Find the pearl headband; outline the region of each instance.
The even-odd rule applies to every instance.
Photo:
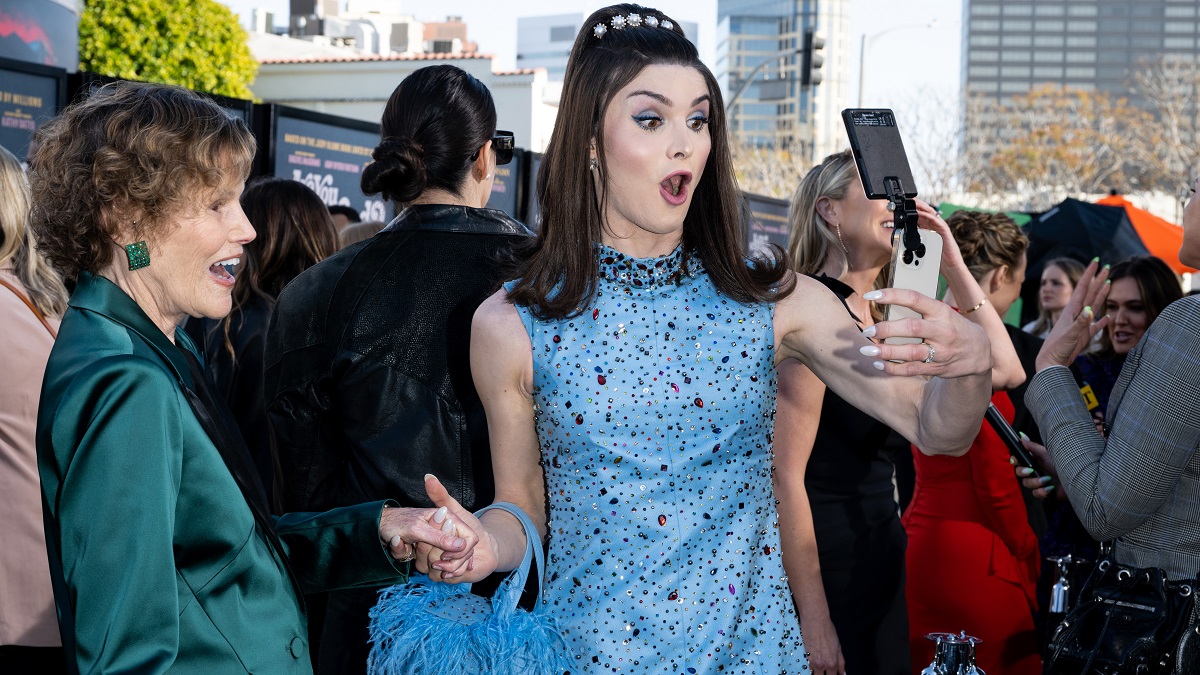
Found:
[[[671,20],[650,15],[643,16],[637,13],[631,13],[627,15],[617,15],[612,17],[609,22],[613,30],[621,30],[627,27],[635,27],[646,26],[652,28],[662,28],[673,31],[674,25]],[[592,28],[592,35],[598,39],[603,38],[609,31],[609,27],[602,22],[595,24]]]

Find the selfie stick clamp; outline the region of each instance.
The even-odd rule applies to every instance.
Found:
[[[904,264],[912,264],[914,255],[918,258],[923,258],[926,252],[925,246],[921,241],[917,225],[918,217],[915,200],[905,196],[901,181],[897,177],[887,176],[884,180],[888,201],[888,209],[894,213],[895,230],[902,236],[905,249]]]

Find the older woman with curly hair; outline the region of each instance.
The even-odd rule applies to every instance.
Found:
[[[122,83],[106,87],[70,107],[38,133],[39,149],[32,162],[33,224],[50,263],[77,282],[46,369],[36,435],[49,563],[68,668],[85,672],[310,672],[302,593],[403,579],[418,541],[447,548],[446,570],[465,567],[475,539],[459,537],[444,515],[433,525],[434,509],[393,508],[385,500],[326,512],[271,517],[242,439],[220,397],[214,396],[192,342],[179,327],[186,316],[220,318],[231,310],[232,268],[255,235],[238,201],[256,149],[246,124],[186,90],[157,85]]]

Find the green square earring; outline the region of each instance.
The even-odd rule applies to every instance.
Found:
[[[134,271],[149,266],[150,262],[150,256],[147,244],[145,240],[124,246],[128,258],[129,270]]]

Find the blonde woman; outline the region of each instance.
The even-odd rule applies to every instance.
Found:
[[[893,492],[893,459],[884,446],[891,429],[832,392],[800,361],[788,360],[780,363],[775,442],[775,478],[784,561],[814,673],[877,673],[889,675],[909,672],[908,632],[904,595],[904,537]],[[804,177],[792,200],[789,218],[792,232],[789,251],[797,272],[815,277],[840,299],[864,335],[873,337],[879,314],[863,295],[874,289],[891,258],[893,217],[885,201],[866,198],[850,151],[830,155]],[[941,268],[967,317],[985,328],[994,345],[1009,345],[1002,322],[967,269],[944,221],[926,204],[918,203],[920,226],[936,231],[945,240]],[[993,346],[993,383],[1018,383],[1025,378],[1012,347]]]
[[[0,370],[5,376],[0,391],[0,489],[8,505],[0,552],[0,653],[0,672],[65,673],[51,586],[43,528],[35,446],[35,431],[42,376],[68,296],[61,279],[36,252],[34,235],[28,227],[29,187],[17,157],[0,147],[0,326]]]

